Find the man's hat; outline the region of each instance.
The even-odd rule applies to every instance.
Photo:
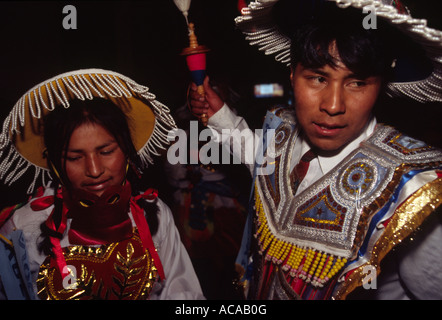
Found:
[[[405,7],[397,0],[257,0],[252,2],[246,7],[242,9],[242,15],[236,18],[235,22],[244,34],[251,45],[256,45],[268,55],[274,55],[277,61],[290,65],[290,59],[291,33],[298,27],[303,24],[324,19],[331,21],[333,17],[339,15],[339,19],[352,16],[355,12],[361,16],[369,19],[368,14],[375,15],[379,25],[382,21],[382,30],[391,40],[398,44],[396,52],[394,79],[388,84],[386,93],[391,96],[405,96],[420,102],[442,102],[442,32],[428,27],[425,19],[414,19]],[[374,27],[368,22],[366,28]],[[364,22],[362,18],[360,22],[362,26]]]
[[[85,69],[62,74],[41,83],[31,89],[21,97],[3,123],[3,128],[0,134],[0,179],[6,184],[10,185],[22,177],[25,173],[34,170],[34,178],[27,192],[32,193],[39,178],[44,185],[50,178],[48,165],[44,155],[45,146],[43,140],[43,116],[57,108],[69,108],[72,99],[89,100],[97,98],[103,98],[111,101],[125,113],[130,121],[129,125],[133,142],[144,167],[153,162],[152,155],[159,155],[160,149],[164,149],[169,143],[167,138],[168,132],[176,126],[168,108],[157,100],[147,87],[138,84],[130,78],[112,71],[97,69]]]

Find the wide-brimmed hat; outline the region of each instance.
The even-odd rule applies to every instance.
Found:
[[[141,161],[143,168],[154,161],[152,156],[159,155],[160,149],[165,149],[169,142],[167,138],[168,132],[176,126],[168,107],[156,100],[155,95],[150,92],[148,88],[119,73],[98,69],[84,69],[66,73],[56,76],[37,85],[24,94],[14,106],[4,122],[0,136],[0,178],[5,184],[10,185],[34,169],[34,178],[28,189],[28,194],[33,191],[39,178],[43,185],[51,179],[47,162],[44,155],[45,146],[43,140],[43,116],[57,108],[68,108],[72,99],[89,100],[100,98],[110,100],[126,114],[129,120],[132,139]]]
[[[397,0],[259,0],[251,2],[247,7],[242,9],[242,15],[234,19],[237,25],[251,45],[255,45],[267,55],[274,55],[276,60],[290,66],[290,56],[291,36],[287,31],[305,23],[315,20],[318,16],[330,18],[337,12],[350,14],[355,11],[366,14],[375,14],[387,29],[380,32],[391,33],[391,41],[399,42],[396,35],[401,34],[400,41],[408,43],[401,43],[395,62],[395,78],[387,85],[386,92],[389,96],[404,96],[420,102],[442,102],[442,32],[427,26],[427,20],[413,18],[408,10]]]

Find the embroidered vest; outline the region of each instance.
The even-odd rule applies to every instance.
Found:
[[[275,166],[272,174],[256,175],[254,195],[255,202],[254,233],[255,242],[254,277],[250,290],[253,298],[264,299],[341,299],[362,283],[364,275],[363,267],[368,264],[378,269],[381,260],[390,250],[419,226],[423,221],[441,203],[442,178],[437,179],[421,188],[408,199],[400,208],[393,212],[388,211],[405,183],[422,171],[440,169],[442,165],[442,152],[422,142],[402,134],[392,127],[377,125],[374,133],[336,167],[299,195],[294,196],[290,184],[290,159],[297,134],[292,114],[287,110],[267,115],[266,122],[267,128],[275,128],[274,148],[271,152]],[[377,228],[380,222],[383,228]]]
[[[108,300],[132,300],[147,299],[156,281],[164,279],[164,271],[159,257],[153,242],[143,209],[137,205],[137,200],[154,201],[157,196],[156,190],[149,189],[144,193],[131,198],[131,184],[127,182],[122,185],[109,188],[99,197],[89,193],[79,190],[69,193],[65,191],[57,193],[57,197],[62,197],[63,203],[61,222],[56,228],[54,221],[55,207],[46,221],[48,227],[53,226],[60,233],[65,233],[67,225],[67,217],[71,218],[70,228],[67,233],[70,241],[73,245],[62,248],[59,239],[55,237],[50,238],[52,246],[52,255],[47,257],[40,267],[37,281],[38,295],[40,299],[69,300],[73,299],[84,300],[89,299]],[[55,201],[53,195],[33,200],[30,205],[33,210],[37,211],[47,208]],[[128,212],[129,208],[136,225],[133,229]]]
[[[63,279],[55,267],[51,267],[49,256],[40,267],[37,284],[39,298],[47,300],[87,300],[91,299],[106,300],[138,300],[147,299],[157,279],[157,271],[152,257],[148,250],[143,247],[138,232],[134,231],[133,236],[128,239],[106,245],[96,246],[75,245],[63,248],[63,254],[70,274]]]

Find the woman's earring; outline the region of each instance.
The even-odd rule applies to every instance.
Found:
[[[139,179],[141,179],[142,175],[140,171],[134,163],[128,159],[127,161],[126,174],[126,176],[129,169],[129,165],[130,166],[138,178]]]

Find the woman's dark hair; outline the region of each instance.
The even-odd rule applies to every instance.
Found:
[[[69,144],[71,135],[76,128],[87,123],[98,124],[104,127],[116,140],[123,152],[130,161],[138,165],[138,158],[137,153],[132,141],[127,118],[120,108],[110,101],[100,98],[96,98],[92,100],[80,100],[76,99],[70,102],[70,108],[58,107],[49,113],[44,120],[44,141],[46,148],[46,154],[50,167],[54,167],[61,176],[53,175],[54,179],[62,179],[59,182],[69,186],[69,182],[63,169],[65,165],[66,158],[63,156],[66,152]]]
[[[75,99],[70,101],[70,105],[67,109],[59,106],[49,113],[44,120],[44,141],[46,148],[45,152],[51,172],[53,178],[56,185],[63,184],[69,188],[70,183],[64,170],[66,158],[65,156],[73,131],[80,126],[87,123],[98,124],[104,127],[114,137],[130,164],[127,175],[132,187],[132,192],[134,195],[138,194],[142,191],[138,175],[140,160],[136,150],[134,146],[129,125],[130,121],[121,109],[109,100],[98,98],[91,100],[81,100]],[[137,203],[145,210],[151,233],[154,234],[158,231],[158,220],[157,213],[158,209],[156,203],[151,203],[141,200]],[[49,254],[51,250],[49,236],[63,237],[49,230],[43,222],[41,227],[44,239],[40,247],[45,254]],[[54,214],[54,219],[55,223],[60,223],[61,219],[61,213],[63,204],[61,199],[55,197]]]

